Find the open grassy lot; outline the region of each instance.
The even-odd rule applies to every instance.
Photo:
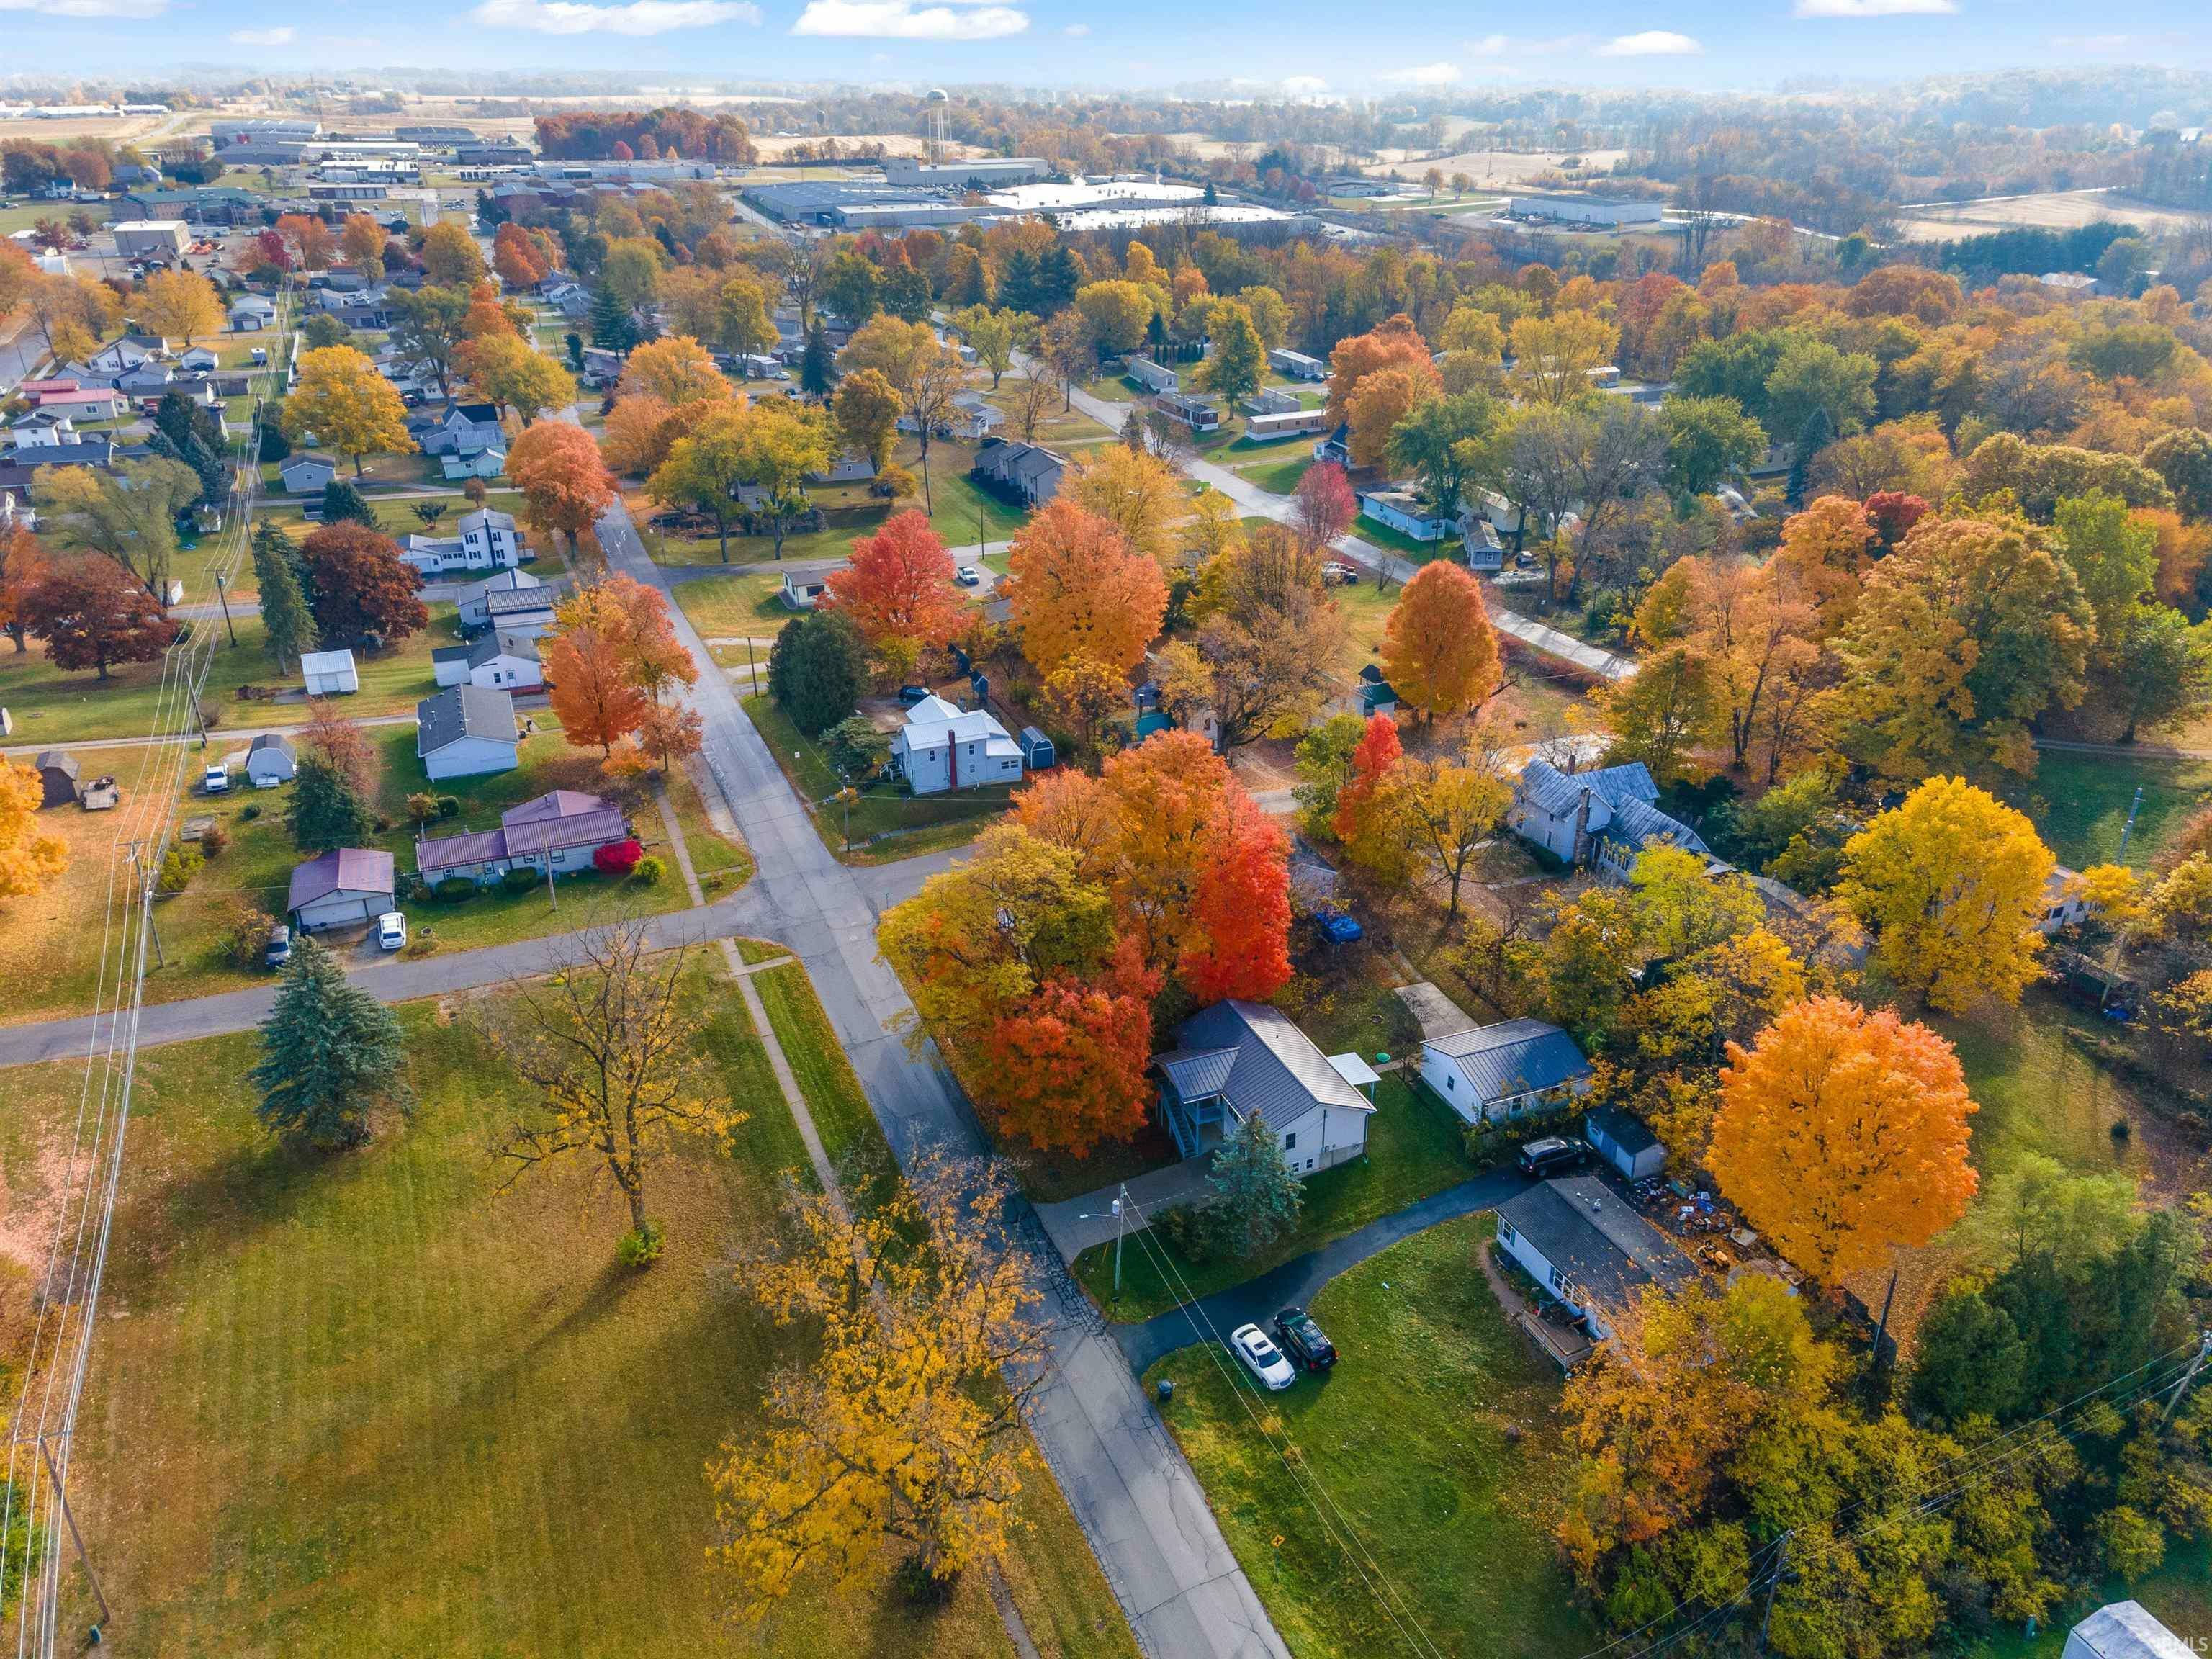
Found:
[[[147,736],[154,732],[163,680],[162,661],[118,665],[103,684],[93,672],[65,672],[52,667],[41,647],[26,653],[0,652],[0,701],[9,708],[16,726],[10,744],[72,744]],[[215,634],[217,642],[201,700],[215,710],[217,729],[230,725],[252,730],[298,724],[309,717],[305,699],[246,699],[238,696],[242,686],[298,689],[298,674],[283,671],[266,652],[258,614],[234,609],[235,646],[220,617],[195,619],[190,626]],[[347,717],[362,719],[413,713],[416,703],[435,689],[431,664],[432,650],[456,641],[453,606],[432,605],[430,626],[375,655],[356,653],[362,690],[341,701]],[[180,708],[163,725],[172,733],[187,723]]]
[[[2190,762],[2051,750],[2039,751],[2037,773],[2027,780],[2001,775],[1984,782],[2029,816],[2061,862],[2075,868],[2120,859],[2120,837],[2138,787],[2142,801],[2126,846],[2125,861],[2139,870],[2149,866],[2167,836],[2190,811],[2212,796],[2212,762]]]
[[[1300,439],[1250,446],[1248,450],[1241,445],[1234,447],[1227,463],[1237,472],[1256,486],[1276,495],[1291,495],[1306,471],[1314,464],[1310,440]]]
[[[764,738],[793,788],[813,806],[811,817],[826,846],[847,862],[887,862],[967,842],[1003,811],[1012,796],[1009,787],[996,786],[923,797],[902,794],[895,785],[880,781],[866,786],[848,809],[831,799],[841,788],[836,774],[817,748],[797,729],[772,699],[763,694],[744,697],[742,705]]]
[[[771,639],[796,614],[783,605],[779,596],[780,578],[771,567],[769,570],[703,576],[672,584],[677,602],[704,638]]]
[[[757,1626],[731,1620],[732,1584],[707,1553],[717,1534],[703,1467],[723,1439],[753,1435],[767,1376],[805,1345],[749,1308],[730,1284],[729,1261],[769,1224],[775,1174],[805,1160],[739,999],[702,983],[703,1046],[749,1116],[729,1157],[688,1147],[655,1173],[649,1200],[669,1237],[667,1255],[649,1274],[617,1267],[611,1246],[625,1220],[581,1169],[540,1171],[501,1196],[504,1167],[486,1151],[520,1087],[498,1059],[441,1004],[404,1008],[420,1107],[356,1152],[320,1158],[270,1143],[256,1127],[240,1076],[257,1052],[250,1035],[167,1048],[143,1056],[100,1348],[77,1447],[73,1492],[119,1618],[107,1637],[128,1651],[181,1656],[434,1652],[483,1656],[833,1653],[975,1659],[1012,1654],[980,1573],[940,1611],[918,1611],[884,1590],[805,1586]],[[1058,1658],[1135,1651],[1064,1504],[1041,1468],[1031,1472],[1007,1581],[1040,1650]],[[59,1066],[13,1073],[0,1139],[15,1206],[42,1203],[39,1150],[73,1113],[78,1076]],[[81,1629],[90,1610],[73,1574],[65,1616]]]
[[[1577,1606],[1550,1536],[1567,1466],[1555,1419],[1558,1375],[1504,1319],[1474,1257],[1492,1230],[1487,1215],[1449,1223],[1399,1244],[1330,1284],[1312,1310],[1342,1356],[1327,1380],[1303,1378],[1285,1393],[1257,1396],[1217,1346],[1182,1349],[1146,1375],[1176,1382],[1176,1397],[1162,1413],[1203,1484],[1225,1534],[1290,1649],[1302,1659],[1366,1659],[1407,1646],[1334,1538],[1347,1523],[1440,1652],[1516,1659],[1556,1659],[1598,1646],[1596,1629]],[[1335,1507],[1326,1526],[1256,1423],[1295,1447],[1299,1480],[1324,1492]]]
[[[1255,1259],[1242,1261],[1221,1255],[1194,1263],[1154,1233],[1145,1249],[1125,1249],[1121,1302],[1112,1303],[1112,1245],[1085,1250],[1073,1264],[1076,1275],[1112,1318],[1137,1322],[1175,1307],[1180,1298],[1154,1255],[1173,1264],[1196,1297],[1231,1286],[1476,1173],[1465,1152],[1458,1122],[1441,1104],[1413,1090],[1399,1074],[1391,1073],[1376,1087],[1377,1109],[1370,1121],[1366,1158],[1305,1178],[1300,1227]]]
[[[679,768],[666,781],[667,793],[678,818],[696,875],[708,902],[743,885],[750,878],[756,866],[749,849],[741,841],[726,836],[714,827],[696,782],[688,770]]]

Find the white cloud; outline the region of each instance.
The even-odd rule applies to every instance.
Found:
[[[1861,19],[1899,15],[1954,14],[1959,9],[1955,0],[1796,0],[1794,13],[1799,17]]]
[[[231,32],[228,39],[234,45],[249,47],[276,47],[291,44],[295,37],[295,30],[288,25],[262,29],[240,29]]]
[[[1697,55],[1704,50],[1700,43],[1686,35],[1669,31],[1652,30],[1616,37],[1598,48],[1598,55],[1611,58],[1628,58]]]
[[[917,4],[912,0],[811,0],[790,32],[801,35],[862,37],[953,41],[985,40],[1021,33],[1030,27],[1026,12],[1000,3]]]
[[[1492,33],[1486,36],[1462,43],[1462,50],[1471,56],[1480,58],[1495,58],[1502,56],[1507,52],[1510,44],[1507,36],[1502,33]]]
[[[1413,87],[1440,87],[1457,82],[1462,77],[1462,71],[1456,64],[1446,62],[1437,62],[1383,73],[1378,78],[1386,83]]]
[[[483,0],[471,15],[479,25],[563,36],[599,33],[631,36],[650,36],[682,29],[703,27],[726,22],[760,23],[761,9],[748,0],[628,0],[628,3],[592,4],[577,0]]]
[[[1328,84],[1324,78],[1312,76],[1296,76],[1284,78],[1279,84],[1285,92],[1301,94],[1317,93],[1325,89]]]
[[[1062,32],[1066,36],[1079,38],[1088,36],[1091,32],[1091,27],[1086,23],[1078,22],[1065,26]]]
[[[167,8],[168,0],[0,0],[0,12],[22,11],[68,18],[142,20],[161,15]]]

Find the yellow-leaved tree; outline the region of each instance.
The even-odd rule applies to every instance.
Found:
[[[196,336],[210,333],[221,328],[224,314],[221,301],[211,282],[204,275],[187,270],[159,270],[148,276],[131,303],[141,324],[163,337],[180,338],[189,346]]]
[[[1984,995],[2010,1003],[2039,975],[2044,937],[2036,928],[2056,862],[2026,816],[1960,778],[1937,776],[1919,784],[1899,807],[1879,817],[1845,844],[1844,877],[1837,895],[1875,933],[1873,961],[1895,984],[1947,1012],[1963,1012]]]
[[[411,452],[416,447],[405,426],[405,409],[398,393],[366,355],[350,346],[338,345],[307,351],[299,358],[297,382],[283,401],[281,422],[285,436],[295,444],[311,441],[354,464],[356,477],[362,474],[361,459],[368,453]]]
[[[1784,1256],[1830,1287],[1853,1273],[1882,1263],[1894,1247],[1923,1245],[1961,1216],[1978,1182],[1968,1161],[1969,1116],[1975,1109],[1956,1053],[1942,1036],[1886,1010],[1871,1012],[1840,998],[1808,999],[1784,1012],[1748,1049],[1730,1042],[1708,1163],[1722,1191]]]
[[[880,1575],[890,1541],[907,1547],[909,1565],[939,1585],[1006,1552],[1026,1449],[1023,1413],[1042,1376],[1045,1336],[1032,1261],[1006,1241],[1003,1178],[979,1166],[932,1152],[923,1154],[884,1200],[866,1209],[787,1179],[778,1241],[743,1265],[738,1284],[780,1324],[806,1327],[813,1358],[769,1379],[766,1430],[726,1441],[708,1469],[726,1540],[719,1553],[737,1571],[745,1601],[757,1605],[782,1597],[813,1569],[845,1585]]]
[[[60,839],[38,832],[34,817],[44,799],[40,773],[33,767],[0,759],[0,897],[23,896],[38,892],[62,872],[67,862],[67,848]]]

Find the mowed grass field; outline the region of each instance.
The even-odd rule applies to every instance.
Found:
[[[1559,1375],[1505,1320],[1475,1259],[1493,1224],[1480,1214],[1443,1224],[1395,1246],[1330,1284],[1311,1310],[1342,1356],[1326,1380],[1303,1377],[1284,1394],[1258,1395],[1217,1345],[1184,1349],[1153,1367],[1146,1380],[1173,1379],[1176,1395],[1162,1413],[1206,1489],[1212,1509],[1279,1632],[1298,1659],[1369,1659],[1411,1649],[1335,1538],[1348,1525],[1438,1652],[1508,1659],[1559,1659],[1598,1648],[1602,1638],[1577,1605],[1551,1537],[1569,1467],[1556,1419]],[[1327,1493],[1325,1524],[1309,1492]],[[1277,1447],[1295,1446],[1295,1477]]]
[[[1987,786],[2030,816],[2058,860],[2073,868],[2122,860],[2121,837],[2133,807],[2136,822],[2128,832],[2124,861],[2140,871],[2147,869],[2184,817],[2212,797],[2212,762],[2045,750],[2039,751],[2036,774],[2024,780],[2002,774]],[[2140,807],[2135,807],[2136,790],[2142,790]]]
[[[648,1200],[668,1235],[667,1255],[647,1274],[619,1269],[611,1253],[627,1213],[579,1167],[537,1172],[509,1193],[487,1143],[511,1111],[520,1085],[494,1053],[442,1004],[402,1008],[420,1106],[411,1119],[384,1118],[368,1146],[331,1158],[292,1152],[258,1132],[240,1076],[257,1052],[251,1035],[169,1047],[144,1054],[100,1334],[76,1449],[72,1490],[117,1616],[107,1639],[118,1651],[173,1656],[466,1655],[470,1656],[836,1655],[945,1659],[1012,1656],[981,1574],[969,1574],[942,1611],[921,1612],[874,1585],[842,1593],[811,1583],[756,1624],[732,1620],[733,1583],[708,1556],[717,1534],[703,1467],[722,1442],[759,1431],[758,1401],[775,1366],[804,1360],[804,1334],[774,1328],[731,1285],[731,1260],[769,1225],[777,1175],[805,1161],[761,1048],[731,987],[702,980],[702,1048],[749,1116],[730,1156],[689,1148],[654,1174]],[[1007,1582],[1040,1652],[1134,1659],[1126,1629],[1048,1474],[1030,1470]],[[0,1141],[13,1216],[41,1213],[40,1152],[73,1111],[78,1074],[62,1066],[9,1073]],[[69,1575],[67,1622],[82,1630],[92,1613],[81,1578]]]

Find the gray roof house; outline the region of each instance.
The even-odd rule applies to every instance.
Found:
[[[978,450],[969,476],[1032,508],[1053,499],[1066,465],[1066,459],[1039,446],[988,437]]]
[[[1518,1018],[1430,1039],[1423,1043],[1419,1075],[1428,1088],[1468,1124],[1479,1124],[1563,1107],[1590,1087],[1590,1067],[1573,1038],[1560,1028],[1534,1018]]]
[[[394,908],[394,863],[392,854],[382,850],[347,848],[327,852],[295,867],[290,878],[287,909],[302,932],[367,922]]]
[[[1362,1155],[1366,1146],[1367,1121],[1376,1108],[1289,1018],[1268,1005],[1231,1000],[1202,1011],[1177,1027],[1177,1048],[1152,1061],[1162,1081],[1158,1102],[1163,1121],[1185,1158],[1209,1155],[1255,1115],[1275,1132],[1290,1168],[1301,1176]]]
[[[336,477],[336,465],[326,457],[308,451],[290,455],[276,465],[280,479],[287,494],[319,494]]]
[[[455,404],[410,417],[406,426],[422,453],[431,455],[471,454],[495,447],[504,447],[505,440],[496,408],[489,404]]]
[[[491,617],[489,604],[491,595],[501,593],[534,592],[544,614],[544,626],[550,628],[552,619],[550,594],[544,591],[545,585],[540,578],[521,569],[506,569],[461,592],[458,601],[459,620],[464,629],[477,629],[490,624]]]
[[[1630,1113],[1613,1107],[1593,1109],[1585,1120],[1584,1139],[1628,1180],[1638,1181],[1658,1176],[1665,1165],[1666,1148],[1640,1119]]]
[[[1506,822],[1515,832],[1569,866],[1589,866],[1610,878],[1623,879],[1638,855],[1650,845],[1673,846],[1710,859],[1711,850],[1694,830],[1656,807],[1659,790],[1642,762],[1577,772],[1565,771],[1541,757],[1530,761],[1517,781]]]
[[[77,801],[81,764],[72,754],[62,750],[48,750],[37,755],[34,766],[40,775],[41,788],[40,807],[74,804]]]
[[[1547,1181],[1528,1187],[1498,1206],[1496,1242],[1549,1293],[1581,1316],[1595,1340],[1602,1341],[1612,1334],[1608,1316],[1627,1305],[1649,1286],[1670,1293],[1694,1280],[1698,1271],[1692,1261],[1600,1178],[1587,1176]]]
[[[418,703],[418,754],[427,775],[434,781],[511,770],[516,765],[520,734],[511,695],[505,690],[462,684],[442,690]]]

